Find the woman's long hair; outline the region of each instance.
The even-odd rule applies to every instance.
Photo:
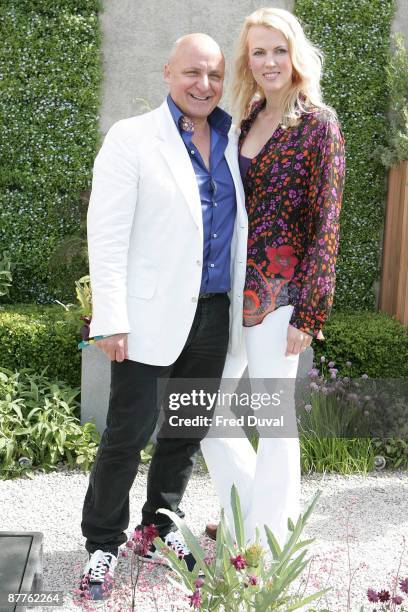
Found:
[[[287,127],[298,124],[300,113],[314,112],[317,108],[327,112],[331,117],[336,118],[335,111],[323,103],[320,83],[323,61],[323,54],[306,36],[298,19],[288,11],[276,8],[260,8],[246,17],[244,24],[238,39],[235,55],[233,79],[230,88],[230,105],[238,126],[249,113],[251,104],[254,100],[265,100],[264,94],[256,82],[248,65],[248,32],[251,26],[262,26],[275,29],[282,33],[286,38],[293,67],[292,85],[284,101],[284,108],[282,125]]]

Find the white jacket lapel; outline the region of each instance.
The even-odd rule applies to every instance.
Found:
[[[233,126],[229,133],[229,141],[225,151],[225,157],[229,167],[233,180],[235,186],[237,203],[237,216],[238,220],[242,220],[244,225],[246,226],[247,220],[245,205],[245,196],[238,163],[238,136]]]
[[[202,230],[202,216],[200,195],[194,170],[184,143],[178,131],[168,107],[167,100],[158,108],[159,118],[159,135],[160,142],[159,149],[166,161],[172,173],[179,188],[182,192],[196,224]]]

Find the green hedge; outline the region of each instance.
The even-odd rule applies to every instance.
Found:
[[[54,252],[64,237],[78,232],[84,207],[79,195],[90,186],[92,165],[98,143],[98,118],[101,75],[99,54],[100,35],[97,11],[100,0],[2,0],[0,7],[0,24],[2,35],[0,50],[0,71],[2,79],[2,94],[0,98],[0,127],[3,137],[0,147],[0,241],[3,250],[8,251],[14,265],[11,298],[14,302],[31,301],[45,302],[56,297],[62,299],[73,294],[73,280],[87,272],[83,261],[76,259],[72,269],[50,270]]]
[[[372,153],[380,146],[385,144],[388,127],[386,117],[388,94],[384,69],[390,49],[390,27],[394,11],[394,0],[296,0],[295,13],[301,20],[311,38],[325,53],[325,65],[323,85],[325,100],[337,110],[345,134],[347,153],[346,184],[341,222],[341,236],[335,302],[335,308],[344,310],[373,309],[375,305],[375,287],[378,279],[385,193],[385,170]]]
[[[76,332],[79,326],[77,322],[67,317],[62,307],[58,306],[10,305],[0,310],[0,367],[15,371],[28,368],[39,374],[42,370],[48,366],[46,373],[47,378],[59,379],[73,386],[79,386],[81,377],[81,356],[77,346],[79,338]]]
[[[321,357],[325,356],[327,361],[333,360],[343,375],[350,374],[350,370],[346,365],[347,360],[352,363],[351,376],[360,376],[365,373],[371,378],[395,378],[408,377],[408,333],[404,326],[395,319],[385,314],[369,312],[358,312],[356,313],[334,313],[326,324],[324,330],[325,341],[314,341],[315,361],[319,366]]]

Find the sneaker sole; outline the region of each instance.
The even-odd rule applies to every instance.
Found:
[[[155,556],[157,557],[147,557],[139,555],[136,555],[137,559],[143,562],[161,565],[168,567],[170,567],[168,561],[163,557]]]

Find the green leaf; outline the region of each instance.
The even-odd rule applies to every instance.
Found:
[[[280,557],[282,553],[282,551],[277,540],[271,530],[266,524],[265,526],[265,530],[267,538],[268,544],[272,553],[274,560],[278,560]]]
[[[231,504],[233,515],[235,528],[235,532],[237,544],[239,549],[242,550],[245,545],[245,536],[242,515],[241,507],[237,489],[234,483],[231,490]]]

